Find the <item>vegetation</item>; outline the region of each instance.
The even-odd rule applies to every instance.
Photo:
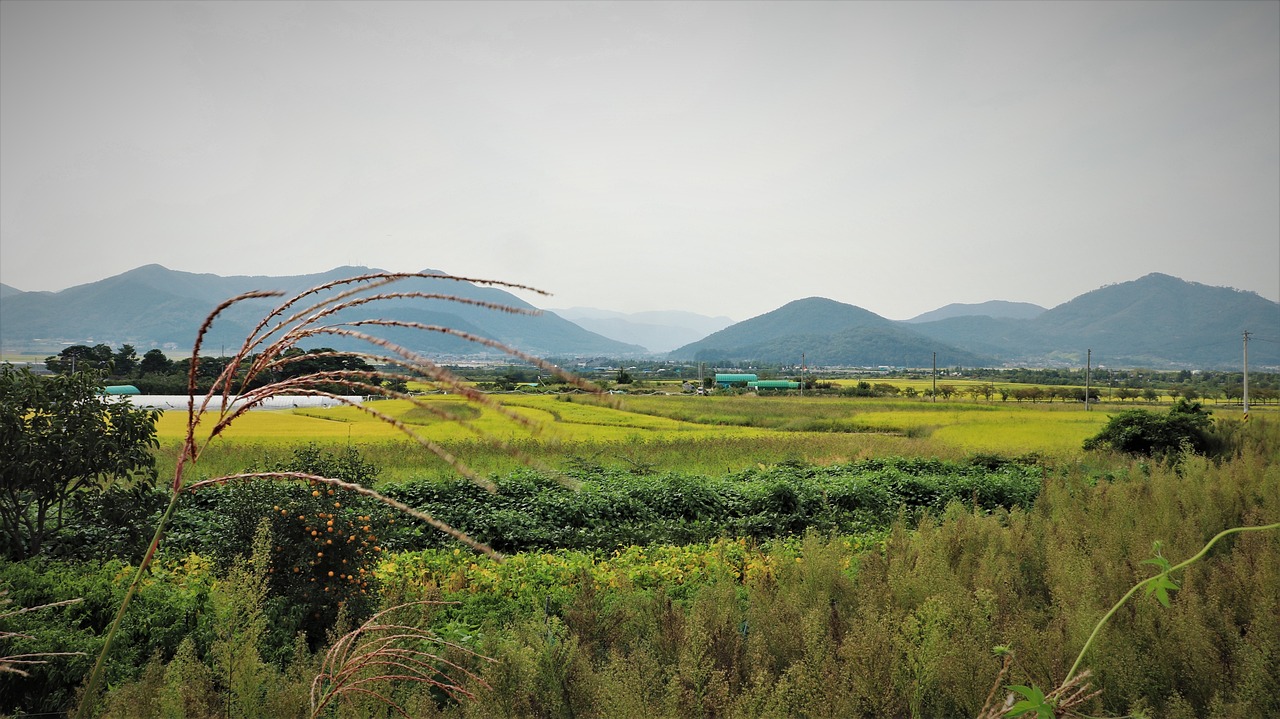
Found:
[[[5,458],[0,470],[0,551],[8,558],[21,559],[41,554],[49,537],[59,535],[64,525],[75,525],[92,495],[115,482],[152,482],[156,478],[154,457],[156,412],[138,409],[127,403],[109,400],[101,394],[99,375],[91,371],[47,379],[5,366],[0,368],[0,454]]]
[[[474,674],[449,673],[476,698],[449,698],[417,683],[386,690],[414,716],[560,716],[565,715],[652,716],[976,716],[1009,657],[1003,684],[1048,690],[1071,677],[1076,658],[1097,695],[1075,708],[1089,715],[1266,716],[1277,713],[1275,587],[1280,580],[1280,531],[1236,533],[1201,551],[1223,528],[1260,525],[1280,515],[1280,427],[1266,420],[1251,425],[1238,457],[1221,463],[1188,456],[1178,467],[1103,454],[1048,471],[1033,505],[987,510],[964,501],[893,521],[886,531],[838,536],[814,532],[766,541],[729,537],[681,545],[627,546],[609,552],[556,549],[515,554],[501,560],[448,548],[392,552],[375,570],[384,605],[430,600],[401,616],[401,624],[431,631],[433,655]],[[222,593],[246,585],[194,556],[165,555],[140,595],[137,626],[171,627],[162,637],[153,631],[125,632],[106,715],[156,717],[136,698],[190,696],[191,715],[221,712],[235,696],[216,651],[218,626],[175,618],[205,616]],[[258,687],[256,716],[290,716],[306,703],[320,655],[267,633],[255,635],[258,663],[240,659],[245,685]],[[54,600],[75,592],[102,607],[99,591],[73,579],[87,570],[69,565],[51,582],[25,564],[7,566],[4,575],[23,603]],[[1164,597],[1139,591],[1095,633],[1101,619],[1136,585],[1165,575],[1180,585]],[[72,606],[64,619],[15,626],[36,635],[85,615]],[[116,564],[95,575],[118,596],[127,581]],[[343,717],[385,716],[385,709],[353,702],[342,706]],[[268,590],[258,605],[268,627],[280,616]],[[1142,562],[1156,539],[1168,567]],[[250,636],[244,618],[222,636]],[[37,595],[27,588],[40,584],[55,591]],[[73,659],[58,659],[68,679]]]
[[[1265,408],[1248,421],[1211,416],[1183,394],[1170,413],[1086,412],[1068,384],[1053,402],[1018,402],[1010,385],[989,377],[949,377],[937,386],[861,379],[823,389],[820,396],[647,396],[645,369],[612,368],[608,379],[632,394],[623,399],[571,393],[572,378],[545,396],[547,364],[533,376],[498,371],[484,381],[493,392],[512,391],[501,405],[471,382],[361,328],[432,329],[407,320],[353,320],[348,312],[397,294],[384,287],[406,276],[382,274],[325,284],[285,301],[224,361],[205,363],[198,340],[185,379],[197,411],[156,423],[168,485],[81,483],[58,500],[77,532],[55,526],[36,551],[13,555],[0,563],[0,592],[22,610],[0,613],[0,712],[66,712],[105,717],[666,716],[1264,716],[1280,713],[1275,588],[1280,579],[1280,424]],[[249,406],[286,393],[336,398],[351,394],[383,398],[331,409],[250,414]],[[356,355],[293,349],[303,337],[363,341],[370,350]],[[161,368],[166,357],[131,350],[110,365]],[[21,378],[39,387],[87,381],[77,369],[52,379]],[[41,414],[20,407],[6,395],[16,427]],[[67,447],[45,435],[38,442],[57,453]],[[247,398],[248,408],[223,402],[232,393]],[[225,302],[218,314],[259,293]]]
[[[1084,449],[1109,448],[1118,451],[1147,456],[1169,457],[1181,452],[1208,453],[1215,444],[1211,430],[1211,419],[1199,404],[1180,399],[1166,414],[1159,415],[1143,410],[1129,410],[1112,417],[1099,434],[1085,441]]]

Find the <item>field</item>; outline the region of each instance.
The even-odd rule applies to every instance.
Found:
[[[1246,425],[1235,409],[1210,407],[1232,449],[1214,460],[1190,455],[1158,460],[1081,449],[1125,405],[941,399],[722,395],[494,395],[514,416],[443,393],[351,407],[249,412],[206,449],[189,481],[262,468],[322,472],[367,485],[467,532],[506,556],[481,555],[367,497],[303,483],[253,483],[195,492],[174,513],[157,562],[134,602],[97,717],[304,716],[325,649],[360,619],[385,608],[413,641],[395,645],[433,667],[432,679],[390,683],[372,666],[359,674],[406,715],[428,717],[888,717],[977,716],[1000,685],[1057,686],[1081,658],[1100,694],[1074,707],[1091,716],[1253,717],[1280,713],[1280,639],[1275,588],[1280,581],[1280,532],[1255,532],[1225,540],[1197,564],[1160,575],[1159,568],[1188,559],[1223,529],[1280,520],[1280,417],[1265,407]],[[86,602],[10,628],[38,638],[28,650],[94,652],[103,620],[117,603],[137,555],[103,560],[152,525],[166,494],[133,489],[122,506],[104,505],[102,523],[78,527],[70,560],[6,564],[2,585],[24,606],[85,596]],[[7,705],[58,713],[71,704],[88,659],[65,656],[49,674],[0,679]],[[394,418],[494,482],[492,493],[478,487],[374,414]],[[159,470],[171,475],[186,417],[171,411],[159,420]],[[1091,640],[1097,623],[1126,591],[1158,574],[1175,583],[1162,598],[1136,596]],[[341,700],[318,717],[379,717],[397,714],[369,695]]]
[[[1077,453],[1084,439],[1096,433],[1117,406],[1085,412],[1081,405],[985,402],[815,397],[694,396],[668,395],[594,398],[581,395],[503,395],[503,404],[533,424],[527,427],[488,408],[478,408],[452,395],[426,395],[422,398],[440,414],[426,412],[400,400],[372,402],[367,407],[407,423],[420,435],[449,449],[481,473],[503,473],[521,465],[512,447],[553,466],[587,458],[607,466],[648,466],[665,470],[723,472],[763,463],[796,460],[828,464],[875,456],[929,456],[956,458],[978,453],[1064,457]],[[206,475],[233,472],[246,456],[276,456],[301,443],[335,446],[357,445],[380,467],[386,480],[448,475],[452,472],[424,449],[406,440],[399,431],[358,408],[251,412],[242,418],[208,451],[202,466]],[[185,415],[170,411],[159,422],[162,474],[168,472],[185,426]]]

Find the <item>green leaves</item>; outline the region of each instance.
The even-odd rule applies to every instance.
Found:
[[[1155,556],[1151,559],[1144,560],[1141,564],[1149,564],[1155,566],[1160,570],[1160,574],[1146,580],[1145,595],[1149,597],[1154,595],[1161,605],[1167,608],[1170,604],[1168,592],[1178,590],[1179,586],[1170,576],[1172,568],[1168,560],[1161,555],[1161,542],[1157,539],[1153,544],[1153,552]]]
[[[1005,717],[1021,717],[1033,714],[1040,719],[1054,719],[1054,705],[1039,688],[1034,686],[1014,685],[1006,686],[1007,690],[1021,695],[1023,699],[1017,702],[1005,712]]]

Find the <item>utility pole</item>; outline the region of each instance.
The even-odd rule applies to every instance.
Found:
[[[800,396],[803,397],[804,385],[805,359],[805,353],[802,352],[800,372]]]
[[[937,393],[936,378],[936,350],[933,354],[932,379],[932,401],[936,402]]]
[[[1242,396],[1244,417],[1247,419],[1249,411],[1248,378],[1248,344],[1250,335],[1250,331],[1243,331],[1243,391]]]
[[[1090,404],[1089,400],[1091,379],[1091,348],[1087,350],[1087,361],[1086,378],[1085,399],[1084,397],[1086,411],[1090,411]]]

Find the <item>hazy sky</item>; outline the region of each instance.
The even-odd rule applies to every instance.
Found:
[[[535,285],[555,293],[539,307],[590,306],[623,311],[681,309],[742,320],[803,297],[824,296],[901,320],[948,303],[1007,299],[1053,306],[1102,285],[1160,272],[1280,299],[1280,2],[787,2],[475,2],[28,2],[0,1],[0,281],[23,290],[59,290],[155,262],[177,270],[233,275],[302,274],[352,264],[407,271],[426,268]]]

